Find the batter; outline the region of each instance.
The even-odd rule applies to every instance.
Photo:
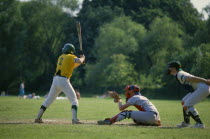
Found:
[[[78,58],[74,55],[73,54],[75,50],[74,46],[72,44],[66,43],[68,44],[65,44],[62,50],[62,54],[63,53],[58,59],[56,71],[55,75],[53,78],[53,82],[51,86],[50,91],[48,96],[41,106],[36,119],[35,118],[35,123],[43,123],[42,119],[41,118],[45,110],[51,105],[58,95],[62,92],[66,95],[72,106],[72,110],[71,108],[72,114],[72,124],[78,124],[82,123],[77,117],[78,99],[77,99],[75,91],[72,86],[69,79],[72,75],[73,70],[77,67],[82,63],[84,62],[85,58],[84,54],[81,51],[80,56],[80,58]]]
[[[205,79],[203,78],[197,77],[186,72],[181,69],[181,63],[177,61],[173,61],[169,63],[168,64],[168,74],[170,75],[174,75],[179,83],[181,85],[189,92],[182,100],[183,111],[184,121],[180,124],[176,126],[181,127],[190,127],[190,115],[196,122],[197,123],[193,126],[192,127],[199,128],[204,128],[205,126],[201,120],[197,111],[194,107],[194,105],[198,103],[208,96],[210,93],[210,80]]]
[[[118,106],[120,111],[123,111],[111,118],[107,118],[104,120],[102,120],[98,121],[98,124],[103,125],[109,125],[122,120],[126,118],[131,118],[137,124],[143,125],[160,126],[160,117],[159,113],[154,105],[145,97],[140,94],[140,87],[136,85],[129,85],[124,89],[128,92],[124,93],[126,94],[126,101],[128,101],[124,104],[122,104],[121,98],[118,102]],[[124,110],[130,106],[134,106],[140,111]]]

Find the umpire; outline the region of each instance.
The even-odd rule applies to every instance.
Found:
[[[168,69],[167,74],[170,75],[174,75],[179,83],[181,85],[189,92],[182,100],[183,111],[184,121],[180,124],[176,126],[179,127],[188,127],[201,128],[205,128],[205,126],[201,120],[197,111],[194,107],[194,106],[205,98],[210,94],[210,80],[199,77],[197,77],[182,70],[181,65],[181,63],[177,61],[173,61],[168,63]],[[193,126],[190,126],[190,117],[192,117],[196,122],[197,123]]]

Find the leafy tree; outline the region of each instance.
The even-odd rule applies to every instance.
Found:
[[[25,43],[27,50],[27,56],[28,58],[27,63],[34,63],[29,67],[29,71],[35,73],[32,75],[26,73],[28,81],[31,86],[30,88],[34,89],[32,84],[39,84],[40,89],[45,89],[50,87],[53,73],[54,75],[58,55],[62,54],[61,53],[61,49],[68,39],[66,33],[71,32],[70,29],[72,26],[68,24],[74,24],[74,19],[68,14],[64,12],[59,6],[49,5],[42,1],[40,2],[33,1],[22,4],[22,14],[27,24],[26,29],[27,27],[27,38]],[[45,86],[40,85],[45,83]],[[35,80],[29,80],[33,78]],[[39,56],[36,55],[39,54]]]
[[[136,72],[134,69],[135,65],[133,62],[132,55],[137,52],[139,44],[139,39],[143,38],[145,31],[144,27],[134,22],[128,17],[120,17],[115,19],[110,23],[104,25],[100,28],[99,35],[96,41],[94,49],[94,53],[97,58],[96,64],[87,64],[86,68],[87,72],[86,76],[86,80],[88,83],[88,87],[93,86],[105,87],[106,85],[114,87],[125,85],[125,83],[134,83],[136,80]]]
[[[95,47],[96,55],[100,55],[99,60],[102,58],[110,56],[116,53],[117,54],[121,53],[125,55],[131,55],[137,51],[138,50],[138,46],[140,41],[143,37],[144,36],[146,31],[143,26],[140,25],[134,22],[128,17],[120,17],[115,19],[109,24],[107,24],[101,27],[100,29],[100,33],[97,39],[96,40]]]
[[[81,10],[78,15],[78,20],[81,21],[83,30],[83,38],[84,50],[86,54],[86,59],[87,63],[97,63],[98,59],[94,53],[95,51],[91,49],[98,46],[96,41],[99,35],[99,28],[105,24],[110,22],[116,17],[120,17],[123,15],[128,16],[134,21],[140,24],[144,25],[145,28],[150,29],[150,25],[156,17],[162,18],[166,16],[170,18],[172,21],[177,23],[175,27],[179,26],[178,28],[187,35],[181,36],[182,39],[185,39],[185,41],[182,45],[189,48],[196,43],[192,42],[193,38],[193,34],[199,29],[203,28],[204,25],[202,20],[202,16],[198,12],[193,6],[190,0],[163,0],[165,1],[159,0],[131,0],[133,1],[127,0],[94,0],[88,1],[90,0],[84,0]],[[138,54],[134,53],[131,55],[134,55],[132,59],[134,63],[137,62],[136,70],[144,71],[152,66],[153,63],[150,58],[147,54],[148,51],[142,47],[138,47],[143,49],[138,51],[138,53],[144,55],[140,58],[142,58],[141,63],[134,59],[138,59]],[[162,51],[163,55],[166,55],[167,50]],[[148,75],[149,71],[147,73],[143,72],[145,74],[145,78]],[[139,46],[144,45],[139,42],[138,41]],[[110,39],[114,39],[111,36]],[[142,39],[137,39],[140,41]],[[87,73],[83,71],[82,73]]]
[[[16,88],[15,93],[17,93],[17,86],[19,89],[19,84],[20,80],[25,80],[26,84],[27,90],[31,90],[44,89],[49,88],[55,69],[58,54],[61,54],[61,49],[70,37],[65,34],[71,32],[69,28],[72,28],[72,23],[74,23],[74,18],[69,14],[63,11],[60,5],[56,7],[56,3],[49,4],[50,1],[43,1],[33,0],[35,1],[21,2],[12,0],[10,1],[2,1],[0,6],[0,22],[2,29],[0,32],[1,39],[0,44],[0,50],[2,62],[2,68],[0,69],[3,75],[0,81],[1,86],[1,90],[8,90],[8,88]],[[65,2],[71,2],[69,0]]]
[[[180,55],[184,52],[182,36],[184,36],[184,34],[177,24],[173,22],[170,18],[166,17],[162,18],[156,18],[150,26],[150,30],[144,38],[141,47],[139,48],[139,52],[138,61],[136,61],[137,65],[139,65],[138,70],[139,68],[140,73],[147,74],[151,79],[151,75],[153,79],[153,82],[152,80],[153,85],[161,87],[161,86],[165,83],[161,81],[164,76],[164,69],[166,68],[166,64],[171,60],[178,60],[180,59]]]
[[[202,19],[202,17],[190,1],[191,0],[131,0],[133,1],[127,0],[105,0],[107,1],[99,0],[94,0],[90,1],[86,0],[84,6],[83,4],[84,9],[88,9],[94,10],[99,7],[106,7],[108,6],[114,9],[117,7],[123,9],[123,11],[124,15],[132,17],[133,20],[141,24],[145,25],[146,28],[150,27],[149,26],[156,17],[160,17],[167,16],[181,25],[184,31],[192,35],[201,27],[203,23],[201,19]],[[81,14],[84,13],[83,11]]]
[[[124,86],[128,84],[136,84],[135,79],[137,75],[137,74],[134,69],[134,67],[135,65],[129,62],[129,58],[122,54],[115,54],[111,56],[111,60],[110,65],[109,63],[105,69],[104,74],[105,76],[103,77],[108,79],[105,79],[106,83],[106,86],[111,86],[116,88],[120,86]]]
[[[77,10],[78,8],[78,0],[31,0],[33,1],[41,3],[45,5],[54,6],[55,6],[61,9],[64,8],[66,8],[72,11]]]
[[[104,24],[108,23],[114,19],[115,17],[123,15],[122,9],[120,8],[112,8],[109,6],[102,6],[104,5],[98,6],[93,6],[97,3],[99,2],[95,1],[84,0],[82,7],[82,8],[79,13],[77,19],[78,20],[81,22],[82,30],[83,44],[85,53],[89,55],[86,55],[87,62],[92,63],[94,63],[96,59],[96,58],[92,52],[92,48],[93,48],[95,43],[95,39],[98,35],[99,27],[103,25]]]
[[[18,2],[14,0],[9,0],[11,1],[1,1],[0,8],[0,24],[1,28],[0,33],[0,57],[1,55],[0,68],[1,75],[0,84],[0,91],[8,91],[11,86],[15,83],[19,82],[19,75],[20,75],[22,71],[21,70],[23,67],[23,62],[22,64],[23,57],[22,53],[24,52],[24,48],[20,47],[25,44],[24,43],[24,42],[19,40],[25,40],[25,28],[23,20],[21,16],[20,7],[19,3]]]
[[[210,70],[209,72],[210,66],[210,44],[202,44],[196,48],[194,48],[194,55],[191,56],[193,56],[197,59],[194,61],[196,62],[192,61],[193,65],[191,71],[194,74],[198,76],[200,76],[204,78],[209,78],[210,76]]]
[[[196,34],[195,35],[192,40],[193,45],[194,44],[193,46],[197,46],[203,43],[210,43],[210,38],[209,40],[210,36],[210,5],[207,6],[203,9],[205,10],[207,15],[208,15],[208,19],[205,21],[204,22],[205,24],[201,29],[197,30]]]

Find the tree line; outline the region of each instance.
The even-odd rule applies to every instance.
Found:
[[[178,86],[174,78],[166,75],[167,63],[173,60],[177,60],[181,62],[184,70],[192,73],[192,74],[206,78],[210,77],[210,40],[210,19],[203,20],[203,15],[199,13],[193,6],[190,0],[157,0],[153,1],[141,0],[105,0],[84,0],[82,4],[82,8],[79,10],[79,4],[77,0],[33,0],[26,2],[22,2],[15,0],[6,1],[1,0],[0,5],[0,46],[1,66],[0,91],[6,91],[10,94],[17,95],[20,82],[25,81],[27,91],[34,91],[41,95],[45,93],[49,90],[55,70],[57,58],[61,53],[62,46],[68,42],[72,43],[76,48],[76,55],[78,56],[79,45],[77,35],[75,21],[80,21],[82,27],[83,47],[86,58],[86,63],[74,71],[71,81],[75,89],[79,89],[84,94],[101,94],[108,90],[115,90],[122,93],[124,85],[131,84],[136,84],[142,87],[142,94],[155,98],[174,98],[181,97],[186,92]],[[210,5],[204,9],[210,17]],[[79,11],[75,16],[72,12]]]

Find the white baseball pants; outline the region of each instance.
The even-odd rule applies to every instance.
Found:
[[[157,115],[152,112],[137,111],[132,111],[131,114],[131,118],[137,121],[138,122],[144,123],[147,124],[153,124],[157,122],[159,120],[160,120],[159,114],[157,112]]]
[[[77,99],[75,91],[72,86],[68,78],[58,76],[54,76],[52,85],[51,86],[49,94],[45,101],[44,101],[42,105],[46,107],[49,107],[61,92],[65,92],[63,93],[65,94],[72,105],[77,105],[78,107],[78,99]]]
[[[186,106],[186,107],[193,106],[201,101],[207,97],[210,93],[210,87],[208,85],[201,83],[200,84],[199,82],[198,87],[193,93],[188,93],[182,100],[184,103],[183,107]]]

